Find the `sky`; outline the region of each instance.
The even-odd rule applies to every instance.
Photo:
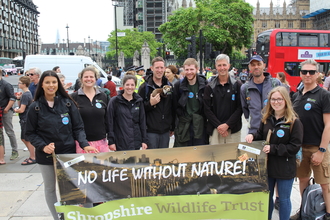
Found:
[[[63,39],[67,41],[67,30],[68,30],[70,42],[84,42],[84,38],[87,43],[88,41],[88,35],[92,41],[106,41],[111,31],[114,30],[114,19],[112,1],[110,0],[94,0],[90,1],[74,0],[58,0],[54,1],[38,0],[33,0],[33,2],[38,8],[37,10],[40,12],[38,20],[39,28],[39,36],[43,43],[55,43],[59,38],[61,43],[63,43]],[[261,7],[269,7],[270,0],[259,0]],[[256,7],[257,0],[245,0],[253,6]],[[284,0],[272,0],[275,7],[279,1],[281,7]],[[287,4],[290,0],[286,0]],[[66,28],[67,24],[69,28]]]

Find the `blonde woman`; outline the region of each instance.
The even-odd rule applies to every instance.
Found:
[[[106,94],[102,92],[95,86],[96,82],[99,77],[98,71],[94,67],[90,66],[82,70],[81,74],[79,75],[82,87],[78,91],[71,94],[72,99],[77,103],[80,114],[82,118],[87,139],[90,145],[98,149],[99,152],[109,152],[109,148],[108,143],[106,139],[107,129],[107,113],[108,99]],[[80,147],[78,142],[76,142],[76,147],[77,153],[85,153],[85,151]]]
[[[303,138],[303,127],[301,122],[297,117],[293,109],[289,94],[286,88],[282,86],[278,86],[270,91],[267,104],[263,110],[263,115],[260,126],[255,134],[249,134],[246,136],[246,140],[249,144],[254,140],[265,140],[269,131],[271,131],[270,141],[264,146],[263,150],[268,156],[267,164],[268,170],[268,184],[270,192],[269,203],[269,208],[268,219],[271,219],[274,205],[273,197],[275,184],[277,184],[280,206],[279,212],[280,220],[287,220],[290,218],[291,206],[290,196],[294,178],[296,175],[296,155],[301,146]]]

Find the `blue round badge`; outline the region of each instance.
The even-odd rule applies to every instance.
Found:
[[[232,101],[235,101],[235,94],[232,94]]]
[[[281,138],[282,137],[284,136],[285,132],[281,129],[277,131],[277,136]]]
[[[63,119],[62,117],[62,122],[65,126],[66,125],[70,122],[69,121],[68,117],[64,117]]]
[[[304,107],[305,110],[308,111],[312,108],[311,104],[310,103],[306,103]]]
[[[193,92],[189,92],[188,98],[193,98],[194,97],[194,93]]]
[[[96,105],[96,108],[101,108],[103,106],[99,103],[96,103],[95,107]]]
[[[263,103],[264,106],[266,106],[268,101],[268,99],[265,99]]]

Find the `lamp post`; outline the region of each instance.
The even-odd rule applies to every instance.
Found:
[[[98,48],[98,43],[96,39],[96,62],[98,61],[98,57],[97,56],[98,56],[97,52]]]
[[[90,36],[88,36],[89,41],[88,39],[89,51],[89,58],[90,56]]]
[[[114,6],[114,10],[115,22],[115,35],[116,45],[115,50],[116,48],[116,53],[117,67],[118,65],[118,38],[117,34],[118,36],[117,31],[117,12],[116,12],[118,4],[118,1],[112,1],[112,5]]]
[[[66,27],[67,29],[67,40],[68,52],[68,56],[70,54],[69,49],[69,34],[68,30],[69,28],[68,23]]]

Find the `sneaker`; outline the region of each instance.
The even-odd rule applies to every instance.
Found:
[[[300,214],[300,210],[301,209],[297,210],[296,214],[289,217],[291,218],[288,220],[301,220]]]
[[[10,160],[16,160],[14,159],[18,158],[18,156],[19,156],[17,151],[12,151],[12,156],[11,154]]]
[[[274,206],[276,210],[279,210],[280,202],[279,203],[279,199],[277,196],[275,202]]]
[[[28,151],[28,148],[26,147],[22,150],[24,151]]]

